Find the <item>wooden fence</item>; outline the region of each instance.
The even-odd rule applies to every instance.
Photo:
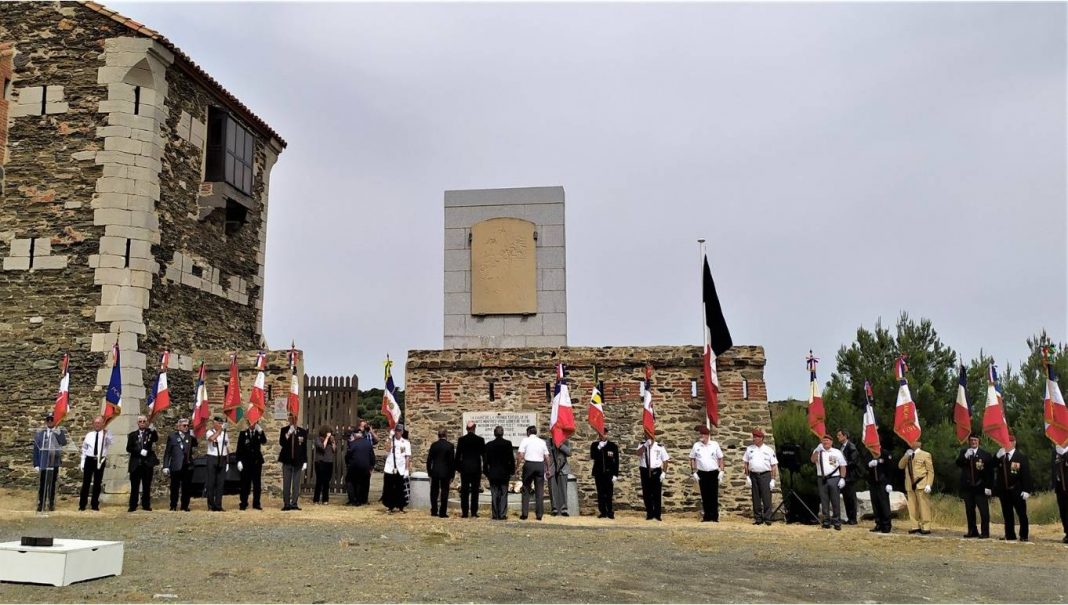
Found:
[[[346,449],[345,429],[357,423],[358,379],[356,375],[349,377],[329,377],[304,375],[304,421],[309,433],[308,455],[309,467],[302,485],[302,491],[313,491],[315,484],[314,443],[320,439],[319,434],[321,427],[329,427],[333,432],[337,448],[329,490],[333,494],[345,494],[344,478],[345,474],[344,454]]]

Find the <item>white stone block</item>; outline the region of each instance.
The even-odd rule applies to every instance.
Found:
[[[567,335],[567,330],[566,313],[550,313],[542,315],[543,327],[543,335],[550,336]]]
[[[119,335],[114,333],[95,333],[92,335],[91,346],[91,352],[106,352],[111,350],[115,343]]]
[[[138,195],[145,196],[157,201],[160,199],[160,186],[157,182],[153,182],[146,180],[135,180],[135,193]]]
[[[130,245],[130,254],[131,258],[148,259],[154,259],[151,249],[153,245],[149,242],[141,240],[131,240]]]
[[[26,104],[16,104],[9,106],[9,118],[14,118],[30,116],[40,115],[40,105]]]
[[[532,316],[508,316],[504,317],[503,330],[503,334],[515,336],[525,336],[542,335],[543,331],[543,324],[541,315],[534,315]]]
[[[94,225],[131,225],[131,212],[126,210],[112,209],[98,209],[94,211]]]
[[[118,321],[110,323],[110,329],[115,332],[125,333],[128,332],[138,334],[143,336],[146,335],[146,326],[141,322]]]
[[[565,255],[563,247],[538,247],[536,251],[536,261],[538,269],[565,269]]]
[[[141,152],[143,143],[124,137],[106,137],[104,143],[104,151],[119,151],[132,154],[140,154]]]
[[[444,298],[444,315],[470,315],[471,311],[471,300],[470,293],[445,293]]]
[[[481,343],[480,337],[476,336],[445,336],[444,341],[444,346],[446,349],[457,348],[470,348],[479,347]]]
[[[30,250],[31,238],[26,238],[24,239],[16,238],[10,241],[10,246],[9,257],[30,257]]]
[[[145,156],[134,156],[133,164],[137,166],[148,168],[158,174],[162,169],[162,165],[161,160]]]
[[[103,138],[112,137],[126,139],[130,138],[133,130],[127,126],[121,126],[115,125],[113,126],[107,126],[97,127],[96,132],[96,136],[99,138]]]
[[[191,273],[183,273],[181,277],[181,283],[184,285],[199,289],[204,289],[204,284],[202,278],[195,276]]]
[[[115,151],[100,151],[96,153],[95,160],[95,164],[109,164],[136,165],[138,157],[128,153]]]
[[[100,305],[96,309],[95,321],[99,322],[118,321],[141,321],[143,316],[143,312],[141,308],[132,306],[122,305]]]
[[[566,274],[564,269],[539,269],[538,274],[538,282],[537,289],[540,291],[566,290]]]
[[[94,273],[94,284],[99,286],[108,285],[128,285],[132,283],[132,277],[129,270],[117,268],[97,268]]]
[[[461,336],[466,334],[466,315],[446,315],[444,318],[444,334],[447,336]]]
[[[117,66],[108,65],[98,68],[97,80],[97,84],[108,84],[121,83],[123,79],[129,70],[127,66]],[[102,109],[99,111],[106,111]]]
[[[453,271],[471,271],[470,249],[464,249],[462,250],[444,250],[444,269],[446,272]]]
[[[30,260],[29,257],[22,257],[12,258],[3,258],[3,270],[8,271],[20,271],[29,270],[29,264]]]
[[[135,98],[134,86],[123,82],[108,83],[108,94],[107,99],[134,102]]]
[[[51,255],[51,242],[50,238],[44,238],[40,237],[38,238],[34,238],[34,256],[47,256]]]
[[[469,317],[466,326],[467,334],[478,336],[499,336],[504,334],[504,318],[499,316],[476,316],[474,317]]]
[[[561,290],[555,290],[553,291],[546,291],[538,292],[537,297],[538,313],[566,313],[566,293]]]
[[[507,334],[497,339],[494,346],[502,348],[520,348],[528,346],[528,339],[526,336],[512,335]]]
[[[83,202],[64,202],[64,209],[71,210],[75,210],[79,209],[83,207]]]
[[[150,197],[139,195],[130,195],[127,205],[127,209],[137,212],[154,212],[156,207],[156,200],[154,200]]]
[[[152,131],[157,127],[156,122],[152,119],[130,113],[113,113],[108,115],[107,123],[110,125],[116,125],[129,127],[133,129],[138,129],[148,131]]]
[[[123,238],[108,236],[105,235],[99,239],[99,252],[101,255],[108,254],[120,256],[124,256],[126,252],[126,245],[127,239]]]
[[[55,102],[62,101],[64,97],[64,87],[59,85],[49,85],[47,88],[46,96],[45,98],[46,102]]]
[[[445,229],[444,246],[444,250],[459,250],[468,249],[468,236],[469,230],[464,228],[454,228],[452,229]]]
[[[96,193],[91,203],[91,207],[95,209],[112,209],[127,210],[129,195],[124,193],[107,192],[105,193]],[[111,168],[110,165],[104,168]]]
[[[98,150],[84,150],[77,152],[71,154],[71,159],[77,161],[81,161],[95,159]]]
[[[105,177],[128,178],[128,174],[129,166],[118,164],[107,164],[103,166],[103,176]]]
[[[39,107],[42,101],[44,90],[43,86],[28,87],[15,89],[15,103],[22,105],[31,105],[35,104]]]
[[[98,107],[98,112],[103,113],[124,113],[134,115],[134,104],[132,101],[104,99],[100,101]],[[108,68],[100,68],[104,70]]]
[[[111,57],[113,53],[137,53],[144,59],[146,51],[152,46],[152,40],[146,38],[142,38],[130,36],[122,36],[118,37],[105,39],[105,44],[104,48],[107,56]]]
[[[538,228],[538,247],[563,247],[565,244],[564,229],[564,225],[545,225]]]
[[[111,268],[120,269],[125,268],[126,264],[124,255],[94,255],[96,258],[95,267],[102,268]]]
[[[444,275],[444,292],[469,292],[470,288],[467,281],[469,273],[464,271],[447,271]]]
[[[130,221],[131,226],[144,228],[155,232],[159,227],[157,214],[155,212],[147,211],[130,211]]]
[[[68,265],[68,255],[58,255],[56,256],[47,256],[39,258],[34,257],[33,268],[35,270],[58,270],[65,269]]]
[[[151,259],[139,258],[131,257],[127,265],[131,270],[147,272],[152,274],[156,274],[159,272],[160,268],[158,263]]]
[[[174,282],[180,283],[181,279],[181,273],[178,269],[173,266],[169,266],[165,271],[165,279]]]
[[[155,132],[136,129],[131,129],[131,133],[130,138],[143,144],[149,142],[155,142],[159,140],[159,135]]]

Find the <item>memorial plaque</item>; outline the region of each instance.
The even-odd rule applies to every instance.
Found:
[[[513,218],[494,218],[474,224],[471,228],[471,315],[508,314],[533,314],[537,312],[535,224],[527,221]]]
[[[281,397],[273,399],[272,403],[272,411],[273,419],[278,420],[284,420],[288,421],[288,397]]]
[[[537,426],[537,412],[507,412],[483,411],[481,412],[464,412],[460,435],[466,433],[466,426],[469,421],[474,421],[476,425],[476,434],[483,437],[487,442],[494,439],[493,430],[498,425],[502,426],[504,433],[503,438],[512,442],[513,447],[518,447],[520,441],[526,437],[526,428],[532,425]]]

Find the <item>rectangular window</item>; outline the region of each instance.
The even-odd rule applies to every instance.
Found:
[[[435,401],[436,401],[440,402],[441,398],[441,382],[435,382]]]
[[[206,182],[223,181],[228,183],[244,193],[251,194],[252,190],[253,160],[255,137],[250,131],[242,126],[225,111],[214,107],[209,109],[209,116],[206,173]]]
[[[488,383],[489,390],[488,391],[489,398],[490,402],[495,400],[495,396],[494,381],[493,383],[492,381]]]

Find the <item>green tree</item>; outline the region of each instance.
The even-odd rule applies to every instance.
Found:
[[[388,423],[385,416],[381,413],[382,398],[384,393],[383,389],[373,388],[368,390],[360,390],[357,405],[357,415],[362,420],[366,420],[375,428],[380,428],[387,427]],[[395,397],[402,411],[402,419],[405,408],[404,399],[404,393],[403,389],[396,389],[394,392]]]

